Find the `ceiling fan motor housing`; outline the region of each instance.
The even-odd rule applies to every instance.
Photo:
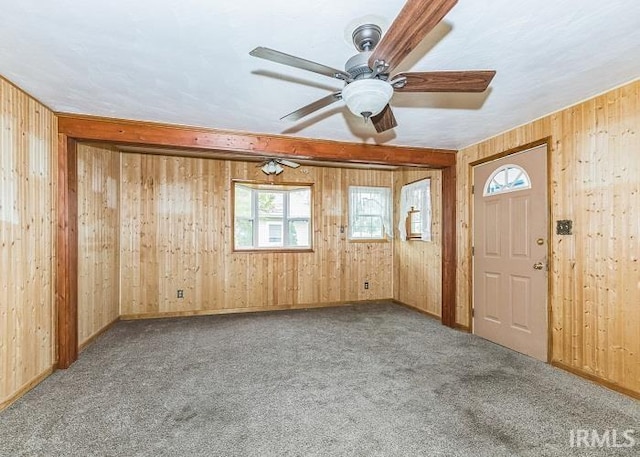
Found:
[[[354,80],[368,78],[371,73],[372,73],[372,69],[368,67],[368,60],[372,53],[371,51],[365,51],[359,53],[348,59],[345,65],[345,71],[351,75]]]

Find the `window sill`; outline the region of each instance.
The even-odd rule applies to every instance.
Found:
[[[348,242],[355,243],[387,243],[391,241],[387,239],[386,239],[349,239]]]
[[[299,249],[291,248],[250,248],[248,249],[233,249],[231,253],[311,253],[315,251],[311,248],[303,248]]]

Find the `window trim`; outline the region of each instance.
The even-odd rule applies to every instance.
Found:
[[[238,179],[231,179],[231,198],[230,207],[231,253],[287,253],[314,252],[314,183],[300,182],[276,182]],[[264,247],[255,247],[257,241],[254,237],[254,246],[247,248],[237,248],[235,242],[235,236],[236,218],[235,214],[236,188],[237,184],[246,186],[255,189],[269,190],[274,187],[308,188],[310,192],[309,239],[309,246],[305,246],[299,248],[288,246]],[[285,233],[284,224],[291,221],[300,220],[307,220],[298,217],[290,218],[285,218],[283,214],[283,239]],[[287,193],[287,191],[277,189],[273,192]],[[283,205],[287,205],[288,203],[283,202]]]

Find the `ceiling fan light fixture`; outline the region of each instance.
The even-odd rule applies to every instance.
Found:
[[[361,79],[352,82],[345,86],[342,92],[342,97],[350,111],[356,115],[365,117],[367,119],[380,113],[389,102],[393,94],[393,88],[388,82],[378,79]]]
[[[265,174],[270,175],[272,174],[277,175],[283,172],[284,170],[282,166],[274,160],[270,160],[272,161],[267,162],[261,169]]]

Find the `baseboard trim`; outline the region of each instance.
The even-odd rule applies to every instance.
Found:
[[[309,303],[303,304],[284,305],[265,307],[241,308],[230,308],[210,310],[200,310],[152,313],[130,314],[124,314],[120,316],[120,320],[133,320],[199,316],[229,314],[238,314],[262,312],[311,309],[320,308],[341,307],[353,305],[377,303],[384,301],[394,301],[391,299],[372,299],[370,300],[359,300],[336,302]]]
[[[567,365],[561,362],[555,361],[552,360],[550,364],[555,367],[566,371],[583,378],[600,385],[636,399],[640,399],[640,392],[635,391],[624,387],[605,379],[578,368]]]
[[[394,303],[425,315],[436,320],[441,321],[441,317],[434,313],[424,310],[413,305],[411,305],[395,299],[390,299]]]
[[[56,364],[53,365],[24,385],[17,391],[13,393],[10,397],[0,403],[0,412],[7,408],[30,390],[50,375],[52,374],[56,367]]]
[[[455,329],[468,333],[471,333],[471,329],[470,326],[465,325],[457,323],[455,323],[454,326]]]
[[[107,331],[120,320],[119,316],[113,320],[106,325],[101,329],[99,330],[78,346],[78,351],[79,353],[92,343],[103,334]]]

